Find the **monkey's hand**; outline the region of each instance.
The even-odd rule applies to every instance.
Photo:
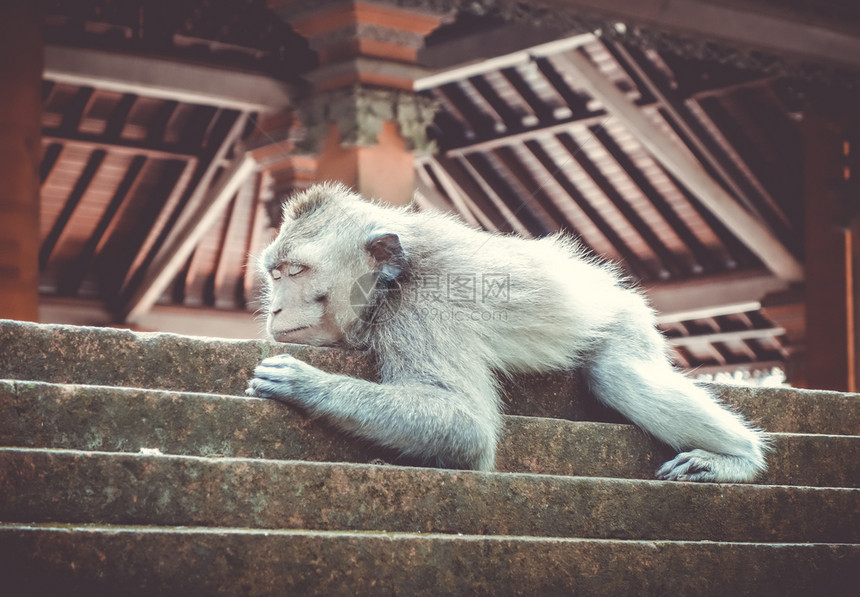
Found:
[[[314,367],[287,354],[283,354],[265,359],[254,371],[255,377],[249,381],[248,388],[245,393],[249,396],[281,400],[305,407],[312,407],[319,397],[319,391],[328,374]]]

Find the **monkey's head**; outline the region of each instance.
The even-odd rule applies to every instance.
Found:
[[[362,307],[355,304],[356,289],[364,294],[366,308],[372,309],[378,301],[381,288],[397,279],[405,269],[406,258],[398,235],[391,230],[398,211],[386,209],[364,200],[345,186],[337,183],[324,183],[312,187],[284,203],[284,221],[276,238],[260,255],[258,265],[266,281],[264,300],[267,317],[267,331],[276,341],[322,346],[349,343],[352,331],[363,318]]]

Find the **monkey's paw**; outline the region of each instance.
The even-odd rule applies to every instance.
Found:
[[[656,473],[656,478],[664,480],[687,481],[709,481],[714,480],[710,462],[708,456],[712,456],[711,453],[701,450],[692,450],[694,451],[680,453],[673,459],[665,463]]]
[[[321,376],[325,374],[314,367],[287,354],[283,354],[265,359],[254,371],[255,377],[249,381],[246,395],[257,397],[284,400],[306,406],[309,399],[317,392],[313,392],[314,383]]]
[[[747,482],[753,480],[757,472],[756,466],[751,459],[746,457],[715,453],[699,449],[695,449],[688,452],[680,453],[672,460],[664,464],[656,473],[657,479],[681,481],[714,482]]]

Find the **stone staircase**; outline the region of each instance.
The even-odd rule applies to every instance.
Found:
[[[107,329],[41,325],[0,320],[0,594],[7,595],[619,595],[857,595],[860,581],[860,397],[830,392],[720,387],[721,397],[774,435],[769,471],[754,485],[673,483],[652,480],[653,472],[672,452],[589,399],[577,375],[524,376],[505,386],[506,428],[494,474],[422,468],[348,437],[280,403],[241,397],[247,380],[260,359],[284,350],[321,368],[373,379],[375,367],[360,354],[255,341],[227,341]]]

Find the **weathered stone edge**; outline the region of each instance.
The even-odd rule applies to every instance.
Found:
[[[0,380],[0,446],[93,450],[133,453],[148,449],[169,454],[353,462],[384,462],[415,465],[394,454],[342,434],[324,422],[311,420],[292,407],[272,401],[212,395],[97,386],[82,386]],[[498,448],[496,467],[499,471],[548,474],[651,479],[658,466],[675,453],[634,426],[603,423],[577,422],[535,417],[505,416],[505,432]],[[860,437],[853,436],[772,434],[774,449],[769,458],[769,470],[758,479],[757,483],[841,487],[860,486]]]
[[[271,355],[287,352],[324,370],[370,379],[377,379],[375,364],[365,354],[255,340],[240,341],[192,337],[163,333],[141,333],[120,329],[38,324],[0,319],[0,378],[147,388],[240,395],[259,361]],[[860,395],[833,392],[782,388],[748,388],[714,384],[715,392],[759,426],[769,430],[779,429],[790,432],[860,435]],[[504,384],[502,398],[508,414],[600,421],[620,422],[620,417],[599,405],[589,394],[582,376],[574,373],[520,376]]]
[[[849,596],[860,581],[860,545],[656,542],[374,533],[336,533],[297,531],[255,531],[232,529],[143,529],[123,527],[0,525],[0,575],[9,594],[32,595],[86,594],[91,595],[262,595],[285,594],[318,595],[545,595],[577,594],[598,595],[810,595]]]
[[[177,456],[2,448],[0,452],[0,485],[14,489],[0,492],[0,520],[11,522],[95,522],[168,526],[210,526],[418,532],[606,538],[777,542],[860,542],[860,490],[723,484],[699,484],[504,473],[483,473],[406,467]]]

